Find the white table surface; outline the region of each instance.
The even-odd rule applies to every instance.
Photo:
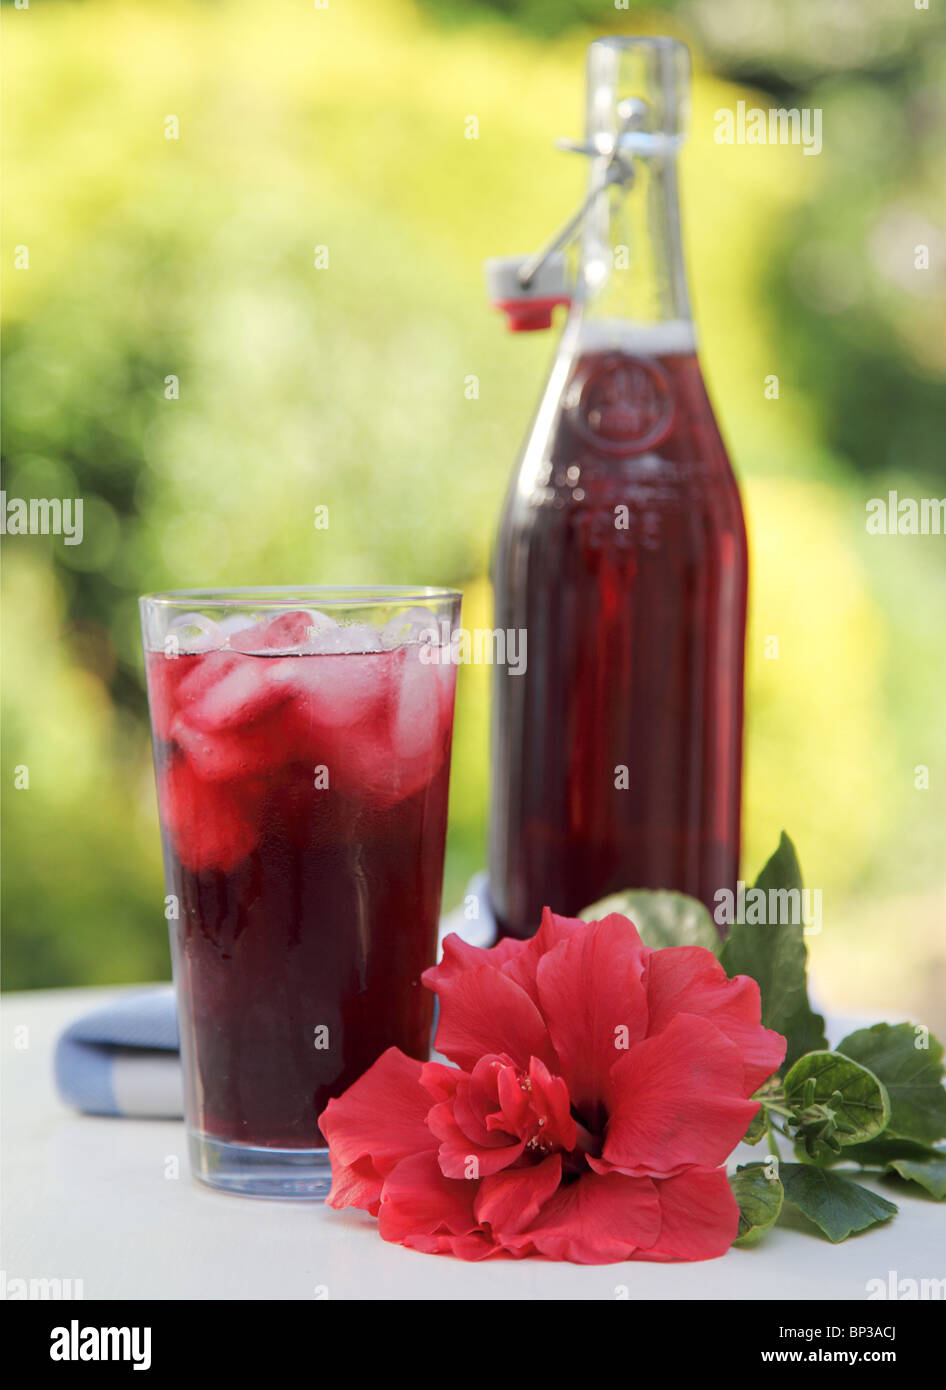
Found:
[[[883,1183],[866,1183],[899,1203],[900,1212],[889,1224],[836,1246],[792,1229],[775,1229],[757,1249],[731,1250],[720,1260],[687,1264],[627,1263],[594,1268],[535,1260],[467,1263],[448,1257],[429,1256],[383,1242],[366,1213],[333,1211],[316,1204],[249,1199],[217,1193],[194,1181],[189,1174],[183,1122],[86,1117],[63,1107],[54,1090],[51,1061],[55,1039],[65,1024],[116,995],[114,988],[16,992],[3,997],[3,1191],[2,1266],[7,1278],[81,1279],[83,1298],[444,1299],[747,1299],[866,1298],[868,1279],[940,1278],[946,1275],[946,1209]],[[180,1178],[165,1176],[170,1156],[179,1159]],[[738,1151],[733,1162],[761,1156],[760,1149]]]

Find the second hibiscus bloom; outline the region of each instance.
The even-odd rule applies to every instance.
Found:
[[[698,947],[647,949],[628,918],[615,914],[591,924],[546,913],[536,937],[481,950],[448,936],[442,961],[423,977],[441,999],[436,1048],[456,1065],[421,1063],[390,1048],[341,1098],[331,1101],[319,1122],[330,1147],[334,1180],[329,1205],[361,1207],[378,1217],[380,1235],[415,1249],[470,1258],[535,1255],[586,1263],[707,1259],[724,1253],[736,1235],[738,1213],[723,1166],[759,1107],[749,1098],[785,1058],[785,1039],[760,1025],[759,986],[746,976],[729,980],[712,952]]]

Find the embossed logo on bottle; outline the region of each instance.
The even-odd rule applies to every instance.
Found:
[[[641,452],[654,447],[666,437],[673,425],[674,405],[671,387],[662,369],[654,360],[612,354],[593,359],[574,379],[568,394],[569,416],[576,430],[598,450],[617,453]]]

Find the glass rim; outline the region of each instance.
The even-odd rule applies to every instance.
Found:
[[[669,35],[603,35],[591,41],[588,46],[597,50],[608,49],[624,50],[635,48],[647,48],[663,50],[681,49],[687,51],[689,46],[682,40]]]
[[[352,586],[252,586],[159,591],[143,595],[139,599],[140,604],[162,609],[188,611],[196,607],[261,608],[325,607],[336,608],[351,608],[462,599],[462,591],[434,586],[406,586],[390,585]]]

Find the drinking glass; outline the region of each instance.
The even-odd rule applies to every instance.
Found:
[[[195,1174],[211,1186],[254,1195],[323,1198],[330,1186],[330,1165],[318,1122],[322,1110],[392,1045],[421,1060],[428,1056],[433,999],[419,978],[436,957],[456,672],[449,638],[459,619],[460,595],[452,590],[421,588],[202,590],[153,594],[140,601],[165,871],[172,962],[179,1016],[189,1148]]]

